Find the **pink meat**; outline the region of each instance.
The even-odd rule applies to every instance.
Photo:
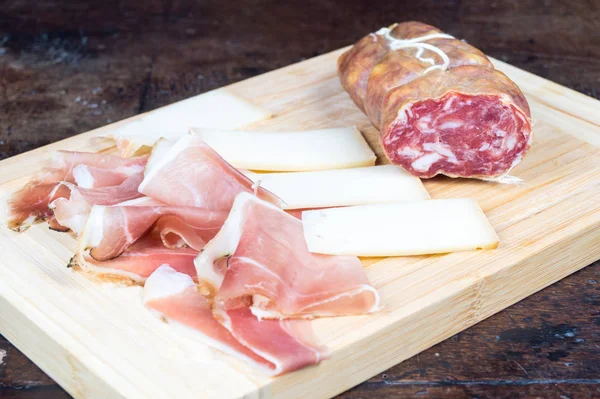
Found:
[[[108,187],[117,182],[119,186],[130,177],[137,176],[135,181],[136,187],[141,181],[141,174],[147,161],[147,157],[139,157],[124,159],[111,155],[83,152],[57,151],[52,160],[52,167],[42,169],[34,175],[32,180],[22,189],[12,194],[8,202],[9,210],[9,227],[13,229],[24,230],[35,222],[47,219],[54,215],[49,207],[50,203],[59,198],[69,198],[72,185],[65,185],[61,183],[76,183],[74,172],[83,166],[91,167],[98,178],[95,182],[94,187]],[[132,194],[130,189],[131,182],[124,188],[130,191],[115,193],[121,189],[114,190],[104,190],[92,195],[98,197],[103,192],[115,198],[110,201],[104,200],[97,203],[116,203],[126,199],[134,198],[140,194]],[[58,219],[52,218],[51,228],[58,230],[67,230],[66,226],[61,226]]]
[[[172,244],[175,235],[198,251],[217,233],[228,213],[220,211],[210,211],[201,208],[173,206],[141,203],[132,205],[125,204],[113,206],[95,206],[87,223],[80,244],[80,250],[89,249],[92,257],[97,260],[102,261],[112,259],[122,254],[126,249],[151,230],[159,223],[161,227],[165,232],[163,235],[168,244]],[[91,243],[87,241],[92,234],[100,239],[96,242]],[[169,217],[161,222],[160,218]],[[181,245],[169,245],[177,247]]]
[[[87,253],[83,253],[82,267],[97,274],[106,275],[130,277],[137,281],[146,279],[161,265],[167,263],[178,272],[186,274],[195,279],[196,273],[193,260],[197,256],[198,251],[187,247],[171,249],[164,246],[160,238],[157,234],[148,234],[140,239],[127,249],[119,256],[113,259],[105,261],[97,261]]]
[[[131,176],[143,174],[143,171],[132,174],[125,174],[117,172],[113,170],[104,169],[96,167],[81,164],[73,168],[72,172],[75,183],[79,187],[91,189],[94,188],[100,188],[112,186],[117,186],[123,183],[127,178]]]
[[[260,320],[253,314],[248,307],[240,307],[233,309],[221,310],[215,310],[215,316],[221,319],[221,322],[239,342],[272,364],[272,375],[278,375],[289,372],[311,365],[316,364],[328,357],[326,349],[317,344],[313,335],[309,322],[304,320]]]
[[[57,222],[62,226],[71,229],[76,235],[80,234],[84,227],[93,205],[112,205],[121,203],[130,200],[142,197],[137,189],[143,178],[143,173],[138,173],[127,178],[120,184],[116,186],[112,186],[95,188],[81,188],[69,183],[60,183],[68,188],[71,191],[69,197],[61,197],[51,202],[49,206],[53,211]]]
[[[96,168],[108,170],[127,176],[139,173],[143,171],[148,159],[147,156],[124,158],[115,155],[107,154],[85,152],[67,151],[58,151],[52,159],[52,167],[71,173],[74,168],[79,165],[85,165]]]
[[[239,342],[213,315],[209,298],[203,295],[191,281],[178,274],[169,266],[163,265],[147,280],[144,290],[146,306],[160,313],[170,321],[179,323],[192,329],[198,334],[198,338],[213,347],[267,370],[273,369],[273,365]],[[166,293],[164,287],[168,287]]]
[[[278,375],[317,363],[327,356],[325,350],[316,344],[309,322],[302,320],[281,321],[277,320],[260,320],[245,306],[225,311],[212,305],[212,299],[199,290],[190,277],[175,271],[168,265],[162,265],[147,279],[144,289],[145,306],[159,312],[168,323],[177,323],[194,331],[198,339],[206,344],[258,367],[272,375]]]
[[[196,229],[180,217],[172,215],[164,216],[159,218],[156,224],[156,230],[159,232],[161,240],[164,246],[170,248],[175,248],[190,247],[199,250],[203,248],[206,242],[202,234],[197,234]]]
[[[250,195],[239,194],[231,213],[219,235],[207,245],[197,261],[199,281],[212,280],[206,277],[220,274],[224,271],[215,267],[215,260],[228,255],[227,269],[221,281],[216,280],[208,281],[218,290],[216,299],[227,308],[235,307],[244,298],[253,298],[252,312],[265,318],[308,318],[320,316],[336,316],[368,313],[378,309],[379,296],[370,283],[358,257],[314,254],[309,252],[303,234],[301,221],[279,209]],[[223,242],[236,244],[226,248],[218,248]]]
[[[32,181],[25,185],[22,189],[12,194],[8,201],[8,227],[15,230],[20,231],[25,230],[33,224],[53,216],[53,212],[49,207],[49,203],[57,199],[69,196],[69,190],[66,186],[62,186],[55,182],[43,183]],[[53,226],[58,229],[59,225],[55,222]]]
[[[474,96],[451,92],[438,99],[428,99],[412,103],[403,109],[403,116],[387,129],[382,142],[389,160],[414,175],[427,178],[441,173],[452,176],[496,176],[504,174],[520,160],[523,153],[529,145],[529,130],[527,117],[510,104],[503,104],[497,97],[484,95]]]
[[[279,204],[280,200],[269,192],[261,188],[254,188],[253,182],[229,164],[211,148],[196,136],[188,135],[181,138],[166,151],[158,154],[153,153],[145,174],[146,176],[139,189],[141,193],[171,205],[196,207],[218,211],[229,211],[236,195],[242,192],[252,193],[256,192],[259,197],[274,204]]]

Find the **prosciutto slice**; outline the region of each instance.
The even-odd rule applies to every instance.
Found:
[[[44,167],[34,175],[31,181],[43,184],[48,183],[54,183],[60,181],[72,181],[73,177],[66,172],[60,169],[52,167]]]
[[[177,328],[183,326],[193,330],[197,338],[208,345],[269,371],[271,365],[262,358],[237,341],[226,328],[213,317],[210,298],[200,291],[191,277],[178,271],[166,264],[159,267],[147,280],[144,286],[144,302],[147,307],[156,311],[170,324]]]
[[[82,164],[73,168],[72,172],[74,180],[78,187],[92,189],[113,186],[117,186],[123,183],[128,177],[143,174],[143,171],[129,175],[109,170]]]
[[[34,181],[29,182],[20,190],[13,193],[8,201],[8,227],[17,231],[24,231],[32,225],[36,223],[47,219],[53,216],[52,210],[49,207],[49,203],[58,198],[69,197],[69,190],[66,186],[58,184],[57,182]],[[59,230],[61,227],[56,220],[52,217],[52,227]]]
[[[167,263],[176,271],[197,279],[193,261],[199,252],[189,247],[173,248],[168,248],[164,246],[158,232],[152,232],[137,241],[116,258],[104,261],[98,261],[85,252],[78,257],[74,257],[70,266],[81,266],[83,270],[91,272],[98,275],[129,279],[137,283],[142,283],[161,265]]]
[[[379,308],[379,295],[370,283],[359,259],[352,256],[332,256],[309,253],[304,239],[301,221],[270,204],[246,193],[237,196],[231,212],[220,232],[206,246],[195,262],[199,280],[206,283],[216,294],[216,301],[226,309],[238,307],[238,303],[245,298],[252,298],[251,312],[262,318],[305,318],[363,314],[375,311]],[[217,260],[228,256],[226,269]]]
[[[75,234],[79,235],[82,231],[93,205],[112,205],[138,198],[142,196],[137,189],[143,177],[142,172],[129,177],[122,181],[119,185],[113,186],[93,188],[82,188],[67,182],[58,183],[67,187],[70,191],[69,197],[61,197],[54,200],[49,204],[49,208],[54,212],[54,216],[59,225],[72,230]]]
[[[120,255],[135,242],[158,225],[162,229],[159,233],[167,247],[175,248],[187,245],[198,251],[217,233],[227,216],[227,212],[219,211],[211,211],[200,208],[164,205],[157,201],[149,198],[140,199],[112,206],[93,206],[80,239],[78,252],[83,253],[89,251],[89,255],[96,260],[103,261],[115,258]]]
[[[269,374],[276,375],[295,370],[305,366],[317,363],[326,356],[324,349],[315,344],[308,322],[300,320],[281,321],[277,320],[260,320],[249,311],[248,307],[225,310],[212,307],[210,298],[204,295],[189,276],[177,272],[167,265],[161,265],[147,280],[144,289],[144,299],[146,306],[160,313],[161,317],[174,327],[187,333],[192,332],[198,339],[211,346],[260,368]]]
[[[114,155],[97,153],[68,151],[58,151],[52,159],[52,167],[64,171],[67,175],[72,173],[74,168],[80,165],[86,165],[94,168],[112,171],[125,176],[130,176],[138,173],[143,172],[148,158],[147,156],[124,158]]]
[[[139,188],[140,192],[150,197],[171,205],[196,207],[218,211],[229,211],[237,194],[242,192],[254,193],[259,197],[271,203],[279,205],[280,201],[275,195],[259,187],[254,186],[253,182],[229,164],[211,148],[198,137],[191,135],[187,135],[182,137],[173,144],[163,141],[158,147],[154,149],[145,172],[145,177]]]
[[[112,155],[82,152],[58,151],[54,156],[51,163],[51,167],[43,168],[23,188],[12,195],[8,202],[8,226],[14,230],[23,231],[36,222],[48,219],[50,227],[57,230],[66,230],[54,216],[49,204],[60,198],[69,198],[72,187],[63,183],[75,183],[85,188],[95,188],[106,187],[124,183],[130,176],[139,175],[143,172],[147,157],[137,157],[125,159]],[[127,198],[135,198],[132,194],[115,198],[117,202]]]
[[[260,319],[252,313],[248,306],[241,306],[231,309],[225,309],[217,306],[213,310],[215,317],[219,318],[223,326],[241,343],[246,346],[272,364],[271,375],[277,375],[296,370],[319,362],[329,356],[327,350],[317,344],[309,321],[303,320],[274,320]]]

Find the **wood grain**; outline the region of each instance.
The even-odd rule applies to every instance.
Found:
[[[2,256],[0,273],[2,332],[76,397],[181,395],[202,394],[206,396],[233,397],[248,395],[287,397],[328,397],[340,392],[429,347],[587,265],[600,257],[600,207],[595,199],[600,193],[600,149],[563,131],[573,117],[571,111],[589,105],[585,96],[577,103],[571,91],[499,63],[499,69],[507,69],[518,84],[526,80],[530,87],[552,87],[543,98],[564,108],[558,123],[542,120],[535,127],[535,141],[530,154],[513,172],[527,181],[519,186],[440,178],[425,182],[434,198],[470,196],[477,199],[499,235],[502,244],[498,250],[378,260],[368,265],[367,274],[382,295],[384,310],[371,316],[315,320],[316,335],[332,349],[333,358],[315,366],[271,380],[235,361],[195,343],[184,342],[146,311],[139,301],[139,287],[114,287],[88,280],[84,276],[64,267],[74,247],[75,240],[38,225],[22,235],[0,228]],[[224,88],[227,92],[255,103],[274,114],[273,118],[252,125],[254,129],[293,130],[356,124],[379,154],[376,132],[353,105],[335,78],[335,62],[341,51],[337,51]],[[0,201],[21,184],[50,157],[51,150],[62,147],[101,151],[109,143],[93,139],[111,131],[109,126],[1,162]],[[585,137],[600,135],[600,129],[589,121]],[[321,71],[314,80],[301,78],[316,70]],[[167,373],[172,384],[165,386],[158,383]],[[536,104],[536,91],[531,95],[524,89],[531,102]],[[198,354],[192,361],[188,351]],[[275,92],[270,82],[278,82]]]

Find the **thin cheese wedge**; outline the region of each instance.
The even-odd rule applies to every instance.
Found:
[[[367,167],[321,171],[278,173],[261,174],[249,172],[245,172],[247,176],[260,186],[275,194],[284,201],[283,209],[294,209],[319,208],[384,203],[392,203],[413,200],[422,200],[430,198],[420,179],[411,175],[394,165],[380,165]]]
[[[376,157],[358,129],[354,127],[288,132],[237,131],[196,128],[191,128],[190,133],[197,135],[225,159],[236,168],[263,171],[308,171],[351,168],[365,166],[371,166],[375,164]]]
[[[189,126],[201,126],[209,128],[230,129],[240,128],[270,117],[269,112],[243,99],[228,92],[224,89],[218,89],[170,105],[153,111],[139,118],[124,124],[109,134],[117,143],[121,156],[128,156],[149,152],[154,143],[161,138],[174,140],[188,133]]]
[[[477,202],[471,199],[437,199],[439,200],[416,201],[393,204],[369,205],[308,211],[301,213],[305,238],[310,252],[337,255],[378,256],[398,256],[432,254],[496,248],[498,244],[498,237]]]

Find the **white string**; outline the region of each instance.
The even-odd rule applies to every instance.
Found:
[[[449,67],[450,60],[446,53],[437,47],[427,43],[422,43],[425,41],[438,38],[454,39],[454,37],[450,35],[442,33],[434,33],[411,39],[399,39],[392,36],[391,33],[392,29],[388,28],[382,28],[375,33],[382,36],[389,42],[389,46],[391,50],[395,50],[407,48],[413,48],[417,49],[415,57],[421,61],[431,64],[431,66],[424,70],[422,74],[427,74],[427,73],[438,69],[444,71]],[[424,50],[432,51],[442,59],[443,63],[438,65],[436,64],[433,58],[422,57]]]

